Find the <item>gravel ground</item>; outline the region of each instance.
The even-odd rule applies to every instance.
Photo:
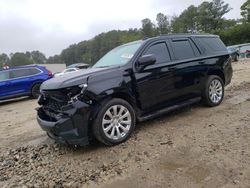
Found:
[[[250,187],[250,94],[250,61],[241,61],[233,64],[234,74],[232,83],[226,88],[224,101],[220,106],[213,108],[208,108],[198,104],[175,111],[156,119],[139,124],[130,140],[118,146],[112,147],[106,147],[99,144],[93,144],[87,147],[74,149],[63,145],[59,145],[50,140],[38,126],[36,122],[36,114],[34,110],[37,106],[36,101],[25,98],[16,100],[0,102],[0,187],[57,187],[155,187]]]

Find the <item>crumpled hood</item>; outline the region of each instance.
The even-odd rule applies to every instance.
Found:
[[[88,77],[91,75],[102,72],[110,68],[91,68],[89,69],[81,70],[67,74],[50,79],[44,82],[43,83],[40,88],[42,90],[53,90],[70,87],[78,85],[87,83]]]

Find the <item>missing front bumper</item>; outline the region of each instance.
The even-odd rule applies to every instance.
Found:
[[[47,132],[48,136],[53,139],[60,143],[65,143],[73,145],[78,145],[82,146],[90,144],[89,143],[88,135],[89,113],[90,115],[89,105],[79,101],[74,104],[73,104],[69,107],[67,107],[63,108],[62,114],[58,120],[52,118],[47,115],[42,107],[37,109],[37,119],[38,123],[43,130]]]

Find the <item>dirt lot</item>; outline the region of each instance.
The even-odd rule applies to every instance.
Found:
[[[37,125],[34,108],[37,107],[36,100],[24,99],[5,102],[0,103],[0,187],[13,187],[23,185],[30,187],[117,187],[221,187],[250,187],[250,61],[241,61],[233,64],[234,74],[232,84],[225,90],[225,101],[217,108],[208,108],[199,104],[176,111],[156,119],[139,124],[130,140],[118,146],[112,147],[107,147],[97,144],[75,150],[66,146],[58,145],[51,141]]]

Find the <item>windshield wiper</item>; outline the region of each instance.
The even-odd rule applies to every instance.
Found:
[[[103,66],[93,67],[96,68],[104,68],[111,67],[120,66],[118,65],[105,65],[107,66]]]
[[[97,67],[95,68],[102,68],[111,67],[109,66],[99,66]]]

